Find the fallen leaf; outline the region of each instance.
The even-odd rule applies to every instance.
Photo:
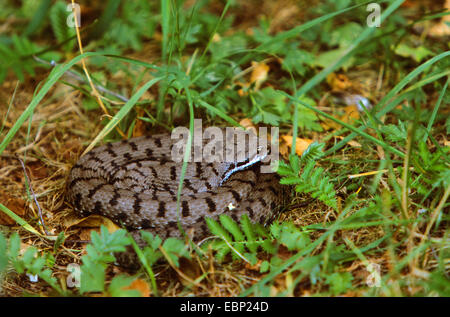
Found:
[[[359,142],[352,140],[351,140],[346,144],[348,144],[353,147],[361,148],[362,146]]]
[[[326,79],[329,86],[331,87],[333,91],[342,91],[352,87],[352,84],[346,75],[342,74],[330,73],[327,77]]]
[[[66,222],[68,228],[72,226],[83,227],[95,228],[104,225],[108,230],[111,233],[121,228],[118,226],[108,218],[98,215],[90,215],[90,216],[83,218],[72,219],[69,223]]]
[[[358,142],[354,140],[351,140],[346,143],[353,147],[359,148],[363,146]],[[337,136],[337,138],[341,140],[345,138],[341,136]]]
[[[133,137],[139,137],[145,134],[146,129],[145,128],[146,125],[144,121],[138,119],[137,118],[136,123],[133,129]],[[140,108],[141,107],[136,107],[137,117],[141,117],[145,115],[144,109]]]
[[[339,124],[332,120],[325,118],[324,118],[320,124],[322,128],[326,131],[333,130],[337,130],[341,127]]]
[[[253,70],[251,74],[250,80],[250,84],[255,84],[255,90],[258,90],[261,85],[267,78],[270,67],[266,64],[262,62],[254,62],[253,60],[252,64]]]
[[[238,123],[242,126],[247,130],[251,129],[257,136],[257,130],[255,126],[251,120],[252,119],[246,118],[244,119],[243,119]]]
[[[357,105],[351,105],[343,108],[343,109],[345,113],[341,116],[338,119],[346,123],[351,123],[360,118],[360,113],[359,113]],[[330,119],[324,118],[320,124],[323,129],[327,131],[332,130],[337,130],[341,128],[340,124]]]
[[[449,16],[447,12],[447,15],[443,17],[441,21],[435,25],[429,30],[429,34],[434,37],[441,37],[450,35],[450,25],[449,27],[450,19],[450,14]],[[447,11],[450,11],[450,0],[445,1],[445,6],[444,6]]]
[[[450,147],[450,141],[448,140],[444,140],[444,146],[449,147]]]
[[[296,138],[296,151],[297,155],[301,156],[311,143],[313,143],[313,140],[309,139]],[[292,136],[287,135],[283,135],[282,138],[285,143],[290,147],[292,147],[292,140],[293,140]]]
[[[212,38],[212,42],[220,42],[221,38],[221,37],[218,33],[214,33],[213,37]]]
[[[81,241],[90,241],[91,237],[91,231],[95,231],[98,233],[100,233],[98,229],[88,228],[84,228],[80,230],[79,237]],[[83,244],[83,248],[85,251],[87,244]]]
[[[25,216],[25,210],[26,202],[23,200],[19,198],[9,198],[4,204],[6,207],[17,215],[21,217]],[[0,211],[0,225],[6,225],[10,226],[16,224],[16,222],[11,218],[4,213]]]
[[[342,121],[347,123],[351,123],[360,118],[359,113],[357,106],[358,105],[349,105],[351,106],[347,106],[344,108],[345,114],[339,119]]]
[[[288,145],[285,142],[281,142],[279,145],[279,152],[283,157],[287,159],[289,155],[289,149]]]
[[[30,177],[34,180],[35,179],[40,179],[44,178],[48,176],[48,172],[46,166],[39,161],[35,161],[37,162],[33,162],[27,163],[27,168],[28,166],[29,170],[31,173]]]
[[[124,290],[136,290],[140,292],[142,297],[150,297],[150,288],[147,282],[143,280],[138,278],[139,279],[135,279],[129,286],[124,288]]]

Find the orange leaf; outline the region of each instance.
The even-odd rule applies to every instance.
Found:
[[[266,64],[262,62],[258,63],[259,62],[252,62],[253,71],[252,71],[250,79],[250,84],[255,83],[255,90],[258,90],[260,86],[267,78],[270,67]]]
[[[332,130],[336,130],[340,128],[340,125],[334,121],[326,118],[324,118],[322,122],[320,124],[323,129],[327,131]]]
[[[327,82],[334,92],[335,91],[342,91],[347,89],[352,86],[352,84],[348,78],[348,77],[343,74],[330,73],[327,77]]]
[[[137,279],[135,280],[127,287],[123,289],[128,290],[136,290],[140,292],[142,297],[149,297],[150,295],[150,288],[148,284],[148,283],[141,279]]]
[[[242,126],[247,130],[251,129],[256,135],[257,130],[255,126],[251,120],[252,119],[246,118],[244,118],[238,123]]]
[[[121,228],[118,226],[108,218],[98,215],[88,215],[90,216],[84,218],[73,221],[66,227],[68,227],[76,225],[79,227],[87,227],[92,228],[99,227],[103,224],[108,230],[111,233]]]
[[[289,149],[287,144],[285,142],[281,142],[279,146],[279,152],[284,158],[288,158],[289,153]]]
[[[309,139],[296,138],[296,154],[300,156],[301,156],[311,143],[313,143],[313,140]],[[292,136],[284,135],[283,134],[282,138],[286,144],[290,147],[292,147],[292,140],[293,140]]]
[[[25,214],[25,208],[26,202],[19,198],[17,198],[13,197],[15,198],[10,198],[6,201],[5,206],[17,215],[23,217]],[[0,225],[15,225],[16,223],[15,221],[4,213],[0,211]]]
[[[136,119],[136,123],[133,130],[133,137],[138,137],[146,134],[146,130],[145,128],[146,124],[142,120]],[[140,108],[141,107],[136,107],[137,117],[141,117],[145,115],[144,109]]]
[[[360,116],[359,113],[358,109],[356,105],[349,105],[351,106],[347,106],[344,108],[345,114],[341,117],[341,121],[343,121],[347,123],[350,123],[354,121],[355,120],[359,119]]]
[[[344,122],[347,123],[351,123],[356,120],[360,118],[360,114],[356,105],[351,105],[343,108],[344,112],[345,112],[344,115],[340,116],[339,119]],[[322,128],[327,131],[332,130],[337,130],[342,127],[341,126],[340,124],[332,120],[325,118],[321,123]]]

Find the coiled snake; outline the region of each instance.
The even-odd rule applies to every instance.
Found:
[[[68,201],[80,215],[98,214],[106,217],[134,232],[143,229],[159,235],[163,239],[169,237],[179,237],[178,219],[185,232],[192,238],[197,241],[208,235],[205,217],[217,218],[222,214],[226,214],[236,220],[246,213],[252,221],[263,223],[274,215],[273,211],[277,209],[282,202],[284,189],[275,173],[260,173],[260,161],[250,165],[251,158],[246,157],[240,165],[246,168],[236,168],[237,163],[201,162],[191,162],[187,164],[179,205],[179,210],[177,214],[177,194],[181,171],[182,162],[175,162],[171,157],[174,141],[169,134],[150,135],[108,144],[96,148],[80,158],[72,168],[67,183],[66,196]]]

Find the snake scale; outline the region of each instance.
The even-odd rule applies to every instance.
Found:
[[[276,173],[260,173],[260,164],[256,163],[230,174],[236,163],[205,162],[188,162],[186,170],[179,205],[179,211],[177,215],[177,194],[181,172],[182,162],[175,162],[170,155],[174,141],[168,133],[129,139],[103,145],[92,150],[80,158],[72,168],[67,182],[66,195],[68,201],[81,216],[85,217],[91,214],[98,214],[109,218],[114,222],[127,228],[135,238],[139,238],[137,232],[141,229],[146,230],[163,238],[182,236],[178,227],[178,219],[185,232],[196,242],[207,236],[209,232],[204,217],[216,219],[222,214],[226,214],[235,220],[240,219],[241,215],[247,214],[252,221],[262,223],[273,217],[282,202],[284,189]]]

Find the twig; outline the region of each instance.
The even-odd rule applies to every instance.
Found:
[[[376,174],[385,173],[389,171],[388,169],[381,169],[383,170],[378,170],[372,171],[356,174],[348,175],[347,177],[350,179],[366,176],[374,175]],[[414,167],[409,167],[409,170],[414,170]],[[394,168],[394,170],[397,170],[397,168]]]
[[[101,97],[91,79],[89,72],[88,72],[84,58],[82,60],[81,58],[82,67],[86,75],[86,77],[94,95],[96,98],[98,103],[102,109],[105,114],[109,115],[108,111],[104,105],[101,99]],[[84,52],[81,40],[81,36],[79,31],[79,27],[80,23],[77,19],[77,14],[78,13],[74,12],[75,25],[75,29],[76,31],[78,44],[80,53],[83,54]],[[118,127],[116,127],[116,129],[122,137],[126,137],[123,131]],[[75,9],[75,4],[74,0],[72,0],[72,9]]]
[[[42,211],[39,204],[35,194],[32,187],[30,179],[28,176],[25,165],[21,158],[17,156],[15,157],[18,159],[22,166],[26,180],[28,184],[30,190],[36,205],[38,209],[38,212],[41,224],[45,233],[47,236],[51,236],[52,235],[48,232],[43,218]]]
[[[421,243],[428,236],[430,232],[432,227],[437,219],[439,214],[444,207],[445,204],[450,194],[450,185],[448,185],[438,205],[432,213],[431,216],[430,220],[423,235]]]
[[[93,84],[98,90],[104,93],[106,93],[115,97],[119,99],[124,102],[130,101],[128,100],[130,99],[126,97],[115,92],[110,90],[103,86],[98,84]],[[88,81],[75,72],[69,70],[64,73],[75,80],[85,83],[88,83]],[[37,62],[48,65],[54,67],[60,65],[54,61],[49,62],[36,56],[33,56],[33,59]]]
[[[19,81],[17,81],[16,86],[14,90],[13,94],[10,100],[8,107],[8,109],[5,116],[4,117],[2,124],[0,128],[0,135],[3,131],[4,127],[6,124],[7,119],[10,111],[11,110],[13,101],[14,101],[18,86],[19,86]]]
[[[403,182],[402,187],[402,197],[401,202],[403,214],[405,219],[409,219],[408,204],[408,181],[409,169],[410,159],[412,148],[413,139],[414,139],[415,124],[413,122],[408,128],[408,135],[406,147],[407,151],[406,155],[404,158],[403,172],[402,179]]]

